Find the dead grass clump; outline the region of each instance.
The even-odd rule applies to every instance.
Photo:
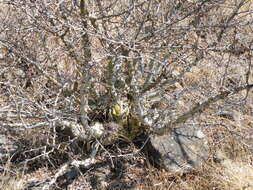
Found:
[[[151,189],[162,190],[168,189],[179,190],[201,190],[205,189],[210,190],[216,189],[223,190],[249,190],[253,189],[253,166],[250,162],[240,161],[236,161],[231,159],[227,159],[220,163],[215,163],[210,161],[204,165],[202,169],[186,174],[175,174],[165,171],[160,171],[155,169],[151,169],[145,174],[143,176],[141,184],[138,185],[139,189],[147,190]]]
[[[226,189],[235,190],[248,190],[253,189],[253,167],[251,163],[249,163],[242,161],[235,161],[228,159],[222,163],[222,167],[216,167],[218,172],[216,172],[220,174],[214,177],[217,179],[217,182],[224,186]]]
[[[9,162],[2,166],[4,167],[0,167],[0,189],[3,190],[23,190],[24,188],[24,184],[21,175],[15,172],[14,171],[11,167],[11,163]]]
[[[2,175],[0,177],[0,189],[3,190],[20,190],[24,189],[24,187],[22,183],[22,179],[20,178],[13,177]]]

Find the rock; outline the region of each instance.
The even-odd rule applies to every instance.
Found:
[[[170,134],[161,136],[155,135],[151,135],[149,142],[147,143],[146,150],[151,161],[154,164],[160,168],[163,168],[169,171],[178,172],[188,172],[194,169],[199,167],[208,157],[208,148],[207,139],[203,132],[198,128],[196,128],[193,126],[174,128]]]
[[[12,155],[16,152],[17,152],[19,147],[17,146],[15,142],[7,138],[5,135],[1,134],[0,135],[0,162],[4,162],[8,159],[11,158]]]

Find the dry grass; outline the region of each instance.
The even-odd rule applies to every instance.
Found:
[[[156,169],[149,165],[146,159],[141,156],[135,156],[129,160],[125,159],[117,161],[125,163],[118,167],[120,175],[116,175],[117,172],[108,169],[109,176],[115,176],[107,179],[107,186],[112,187],[114,182],[120,184],[132,183],[140,190],[147,190],[151,189],[162,190],[168,189],[177,190],[249,190],[253,189],[253,133],[252,129],[253,125],[252,111],[253,107],[253,95],[250,93],[245,106],[236,106],[224,109],[230,103],[219,102],[207,110],[188,124],[197,123],[204,126],[209,139],[211,148],[209,161],[198,170],[187,174],[177,174],[166,171]],[[221,55],[215,52],[209,52],[201,63],[193,68],[183,76],[182,81],[178,86],[186,91],[181,97],[175,100],[178,105],[177,112],[186,112],[196,103],[211,95],[218,93],[221,86],[221,80],[224,74],[224,67],[219,67],[220,62],[224,62],[229,64],[230,68],[228,72],[228,76],[239,84],[245,78],[244,74],[248,65],[240,62],[241,57],[231,56],[227,54]],[[78,69],[72,58],[67,55],[62,43],[48,37],[47,45],[52,57],[52,61],[43,66],[52,76],[57,75],[47,67],[56,65],[57,70],[62,77],[68,79],[76,78],[76,72]],[[0,176],[0,189],[5,190],[19,190],[24,189],[24,184],[34,177],[38,180],[50,177],[55,169],[50,168],[40,169],[46,165],[37,166],[35,170],[31,164],[32,171],[29,174],[23,175],[9,173],[6,168]],[[51,143],[52,137],[51,130],[37,129],[17,134],[28,141],[26,149],[31,150],[43,146],[47,143]],[[89,178],[98,171],[96,168],[92,168],[88,171],[84,171],[67,189],[71,190],[82,189],[93,189]],[[48,87],[47,91],[43,89],[46,84],[37,74],[33,77],[34,82],[32,87],[35,93],[32,93],[23,89],[28,95],[30,99],[27,104],[31,104],[39,100],[31,96],[43,95],[45,100],[49,99],[45,94],[54,88]],[[215,10],[209,12],[214,20],[229,16],[235,7],[232,6],[226,6],[219,12]],[[99,57],[103,57],[104,52],[101,49],[101,44],[94,39],[92,51],[95,60],[99,60]],[[200,40],[198,45],[205,48],[213,39],[212,33],[208,33],[206,41],[204,39]],[[238,31],[246,36],[251,36],[251,25],[244,28],[238,28]],[[196,34],[193,32],[188,34],[189,39],[188,43],[193,44],[199,40]],[[233,103],[237,100],[245,97],[246,92],[242,92],[234,97],[229,97],[229,101]],[[56,160],[54,163],[56,167],[62,164],[62,158],[58,158],[57,154],[51,155],[49,159]],[[8,105],[11,100],[6,96],[0,96],[0,105]],[[218,114],[217,110],[227,111],[232,118],[227,118]],[[252,8],[253,2],[249,1],[246,5],[241,8],[242,12]],[[106,163],[105,169],[110,163],[106,158],[107,155],[97,160]],[[243,18],[251,19],[252,15],[243,13],[239,15]],[[180,52],[175,52],[172,62],[176,62]],[[191,21],[185,20],[180,24],[184,25]],[[65,149],[60,151],[70,153],[70,151]],[[77,155],[78,159],[82,159],[82,155]],[[227,87],[227,81],[224,81],[224,86]],[[183,69],[182,64],[177,66]],[[252,73],[249,79],[252,81]],[[63,98],[61,102],[66,101]],[[59,106],[60,109],[65,106]],[[228,39],[230,35],[228,31]],[[76,45],[76,49],[80,48]]]
[[[217,168],[217,171],[221,174],[218,176],[214,176],[216,177],[218,182],[222,184],[226,189],[237,190],[249,190],[253,189],[253,167],[251,163],[249,161],[249,163],[241,161],[234,161],[227,159],[229,160],[225,160],[222,164],[222,167]]]
[[[24,184],[22,183],[22,179],[18,178],[10,177],[10,178],[7,176],[0,176],[1,180],[0,185],[0,189],[3,190],[23,190],[24,188]]]
[[[139,185],[139,189],[147,190],[152,189],[163,190],[167,189],[180,190],[201,190],[206,189],[229,190],[249,190],[253,189],[253,170],[252,161],[238,161],[227,158],[220,163],[211,162],[211,160],[203,166],[203,168],[195,172],[182,175],[176,175],[169,172],[164,171],[150,170],[144,175],[143,182]],[[250,160],[252,160],[252,155],[248,155]]]
[[[21,175],[13,172],[10,166],[10,164],[9,162],[3,167],[1,167],[0,182],[0,189],[3,190],[23,190],[24,188],[24,184],[21,176],[19,176]]]

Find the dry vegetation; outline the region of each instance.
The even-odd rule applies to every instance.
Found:
[[[129,127],[128,134],[124,133],[118,141],[102,147],[95,160],[89,167],[80,167],[68,166],[71,172],[67,175],[59,177],[50,188],[74,190],[81,189],[147,189],[200,190],[204,189],[231,190],[253,190],[253,95],[252,91],[253,77],[252,69],[253,15],[253,4],[251,0],[195,0],[181,0],[147,1],[143,0],[87,1],[35,1],[21,0],[0,1],[0,132],[18,144],[19,150],[0,166],[0,190],[16,190],[38,188],[53,179],[67,161],[84,160],[94,148],[94,138],[88,137],[93,143],[80,141],[81,136],[76,136],[60,127],[62,120],[81,124],[86,128],[96,121],[108,123],[116,119],[110,113],[117,101],[126,97],[130,98],[131,112],[145,127],[145,134],[156,131],[156,126],[162,126],[162,132],[166,134],[168,128],[183,125],[195,125],[204,130],[208,137],[210,146],[210,159],[200,168],[187,174],[177,174],[154,167],[139,149],[145,140],[139,133],[139,124]],[[114,129],[108,128],[108,134],[115,134]],[[215,101],[209,98],[220,95]]]

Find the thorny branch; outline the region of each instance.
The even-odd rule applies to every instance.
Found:
[[[71,139],[78,139],[84,142],[98,140],[101,146],[106,146],[115,143],[122,132],[126,127],[133,138],[138,136],[140,131],[148,133],[153,130],[155,134],[166,134],[172,128],[194,118],[215,102],[229,98],[236,94],[240,97],[240,91],[252,89],[251,77],[252,73],[251,65],[252,41],[251,36],[242,31],[252,31],[252,21],[245,19],[253,10],[241,11],[249,1],[241,0],[237,5],[233,5],[228,1],[176,1],[172,0],[156,1],[139,0],[133,1],[84,1],[23,1],[13,0],[0,4],[9,7],[4,16],[0,15],[0,70],[0,105],[1,130],[21,133],[25,131],[47,129],[47,141],[56,146],[57,126]],[[82,165],[89,166],[95,158],[97,147],[92,147],[91,155],[79,162],[74,159],[64,164],[51,181],[48,188],[72,165],[78,167]],[[220,80],[231,77],[235,83],[231,89],[226,80]],[[231,33],[238,34],[238,40],[230,39]],[[245,54],[249,54],[249,64],[245,64]],[[70,87],[74,80],[74,87],[65,92],[65,88]],[[114,113],[122,120],[116,121]],[[127,111],[122,112],[120,105]],[[239,67],[245,72],[239,73]],[[155,128],[161,123],[162,128]],[[223,84],[217,88],[216,84]],[[35,159],[41,157],[37,155]]]
[[[163,135],[169,132],[170,132],[171,129],[176,127],[181,124],[185,123],[188,119],[194,117],[195,114],[199,114],[204,111],[204,110],[210,106],[210,104],[214,103],[227,97],[238,93],[243,90],[247,90],[247,91],[253,88],[253,84],[248,84],[250,85],[242,86],[230,90],[226,90],[215,96],[209,98],[205,101],[203,103],[199,103],[195,106],[189,111],[185,113],[180,116],[174,121],[171,122],[164,127],[162,128],[155,129],[155,133],[158,134]]]

